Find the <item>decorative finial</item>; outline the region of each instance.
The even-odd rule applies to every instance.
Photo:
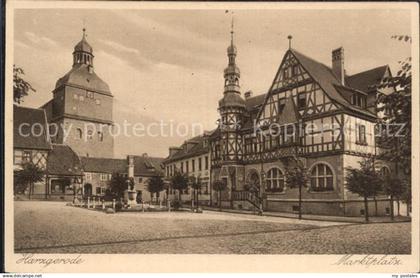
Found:
[[[86,37],[86,28],[85,27],[82,29],[83,33],[83,39],[87,38]]]
[[[291,49],[291,41],[293,37],[291,35],[287,35],[289,36],[287,37],[289,41],[289,49]]]
[[[232,15],[231,28],[231,43],[233,46],[233,42],[234,30],[234,18]]]

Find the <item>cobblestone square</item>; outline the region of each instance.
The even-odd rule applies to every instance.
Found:
[[[206,211],[201,214],[186,212],[133,212],[111,214],[68,206],[61,202],[41,202],[21,201],[15,203],[15,252],[22,253],[125,253],[150,254],[351,254],[411,254],[411,223],[391,223],[355,224],[302,220],[266,216],[246,215]]]

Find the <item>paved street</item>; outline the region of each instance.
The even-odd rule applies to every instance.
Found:
[[[291,219],[265,216],[243,215],[207,211],[202,214],[195,214],[188,212],[155,212],[151,213],[131,212],[112,214],[65,206],[65,203],[55,202],[37,202],[23,201],[15,203],[15,252],[54,253],[168,253],[247,254],[342,254],[346,253],[393,254],[410,254],[411,223],[351,224]]]

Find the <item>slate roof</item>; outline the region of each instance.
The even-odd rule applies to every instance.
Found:
[[[239,95],[241,94],[228,92],[227,94],[226,92],[221,100],[219,100],[219,107],[227,107],[232,106],[243,107],[247,106],[245,104],[245,100]]]
[[[127,159],[103,158],[85,157],[81,157],[82,165],[85,172],[112,173],[116,172],[121,173],[128,173],[128,164]],[[138,156],[134,156],[134,176],[153,176],[162,173],[163,169],[161,165],[163,158],[150,157]]]
[[[120,173],[127,173],[127,160],[125,159],[100,158],[88,157],[81,157],[82,166],[84,171],[87,172],[111,173],[117,172]]]
[[[187,158],[201,155],[209,152],[209,145],[208,143],[205,147],[204,144],[204,140],[205,140],[209,139],[207,135],[199,135],[188,140],[181,145],[181,149],[177,152],[171,156],[168,156],[164,161],[164,163],[167,163]],[[189,148],[187,148],[187,144],[195,144]],[[213,135],[215,131],[211,131],[210,134]]]
[[[346,77],[346,85],[353,88],[366,92],[369,92],[375,89],[370,87],[373,85],[379,84],[382,80],[385,74],[388,69],[388,65],[383,65],[385,66],[382,66],[365,71],[349,76]]]
[[[89,43],[86,40],[84,35],[82,39],[76,46],[75,45],[74,51],[80,51],[90,53],[94,52],[93,51],[93,50]]]
[[[138,156],[134,156],[134,175],[137,176],[149,176],[162,175],[163,173],[163,158]]]
[[[263,104],[266,94],[266,93],[258,95],[245,99],[246,110],[250,111]]]
[[[80,159],[78,156],[69,146],[61,144],[52,144],[52,149],[49,153],[47,161],[47,170],[49,175],[74,176],[78,176],[82,175],[82,164]]]
[[[85,64],[75,64],[72,68],[68,73],[59,79],[56,83],[56,89],[64,85],[71,85],[80,86],[88,90],[97,91],[101,92],[108,95],[112,95],[109,87],[107,83],[97,76],[95,72],[89,72],[89,66]]]
[[[13,136],[13,148],[19,148],[32,149],[47,150],[51,149],[51,144],[48,137],[48,126],[45,111],[42,109],[38,109],[19,106],[14,105],[13,110],[13,123],[14,127]],[[34,127],[33,134],[31,131],[31,127]],[[21,132],[19,132],[19,127],[21,127]],[[30,136],[25,136],[27,134]]]

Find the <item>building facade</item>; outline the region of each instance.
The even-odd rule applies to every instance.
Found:
[[[200,181],[201,187],[195,192],[190,186],[180,194],[182,201],[188,202],[195,198],[193,194],[197,194],[195,199],[201,204],[210,205],[211,200],[210,165],[210,158],[209,135],[210,134],[206,133],[203,135],[197,136],[184,142],[180,147],[171,147],[169,150],[169,156],[163,161],[165,169],[165,176],[169,185],[168,192],[168,196],[170,200],[175,200],[176,196],[179,193],[171,187],[170,181],[174,174],[178,171],[190,177],[195,177]]]
[[[84,194],[88,196],[103,197],[108,189],[110,189],[110,182],[113,174],[120,174],[128,178],[132,178],[134,182],[134,189],[139,196],[139,200],[146,202],[149,202],[156,199],[156,194],[151,194],[147,188],[148,182],[151,177],[158,176],[163,176],[163,166],[161,158],[149,157],[146,153],[141,156],[128,155],[126,159],[82,157],[82,161],[84,177]],[[165,199],[165,190],[159,193]]]

